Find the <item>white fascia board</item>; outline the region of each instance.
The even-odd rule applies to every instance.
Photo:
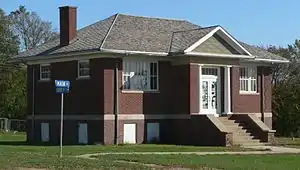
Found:
[[[193,52],[188,52],[183,55],[192,56],[201,56],[206,57],[204,56],[209,57],[224,58],[232,58],[247,59],[254,59],[254,56],[243,55],[229,54],[221,54],[209,53]]]
[[[152,56],[167,56],[168,54],[169,53],[161,52],[153,52],[137,51],[123,50],[107,49],[102,49],[104,48],[100,49],[100,51],[110,53],[115,53],[128,55],[133,54],[149,55]]]
[[[287,60],[280,60],[266,59],[256,58],[253,60],[263,62],[278,63],[288,63],[291,61]]]
[[[168,54],[169,53],[155,52],[151,52],[135,51],[119,50],[105,49],[101,49],[101,51],[87,52],[82,52],[66,54],[62,55],[44,56],[36,56],[23,58],[17,59],[13,59],[12,62],[27,63],[25,64],[31,65],[35,64],[52,63],[69,61],[78,60],[88,59],[99,58],[108,57],[115,58],[124,57],[128,55],[135,55],[162,56],[167,56]],[[116,55],[118,54],[124,54],[122,55]]]

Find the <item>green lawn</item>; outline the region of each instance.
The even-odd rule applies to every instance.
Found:
[[[163,165],[163,169],[170,167],[188,167],[193,168],[210,167],[230,169],[234,169],[238,167],[256,167],[262,167],[258,169],[263,169],[270,166],[274,169],[286,166],[290,169],[294,167],[300,167],[299,161],[296,161],[296,155],[281,155],[259,156],[229,156],[231,155],[217,156],[177,155],[111,155],[99,156],[94,160],[90,159],[76,158],[73,156],[90,153],[111,152],[164,152],[168,151],[168,152],[213,151],[243,151],[250,150],[237,147],[205,147],[185,146],[163,145],[133,145],[111,146],[64,146],[63,152],[64,156],[61,160],[58,156],[59,154],[59,146],[29,146],[25,144],[26,134],[19,133],[15,134],[9,133],[5,133],[0,135],[0,169],[13,169],[18,167],[56,169],[139,169],[154,169],[144,164],[147,163]],[[129,162],[140,162],[137,164],[133,164]]]
[[[98,158],[104,159],[111,159],[142,163],[162,165],[166,167],[183,167],[196,169],[207,168],[225,169],[232,170],[250,169],[275,170],[293,170],[300,169],[300,160],[299,162],[300,155],[293,155],[288,155],[234,155],[208,155],[204,156],[192,155],[157,155],[153,156],[147,155],[131,155],[130,157],[125,155],[116,155],[98,156]]]

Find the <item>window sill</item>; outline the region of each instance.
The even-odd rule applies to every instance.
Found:
[[[122,93],[160,93],[160,91],[156,90],[150,91],[136,90],[122,90]]]
[[[255,92],[241,91],[238,93],[241,95],[258,95],[261,93]]]
[[[42,79],[38,80],[38,82],[50,82],[52,80],[50,79]]]
[[[90,79],[90,76],[84,76],[80,77],[77,77],[76,80],[86,80]]]

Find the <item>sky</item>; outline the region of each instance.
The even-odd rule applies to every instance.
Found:
[[[0,0],[0,6],[7,14],[12,11],[18,8],[19,5],[24,5],[28,10],[36,12],[44,20],[51,21],[55,29],[59,31],[59,11],[58,7],[68,5],[73,6],[77,6],[77,27],[78,29],[108,17],[117,13],[165,18],[180,19],[184,19],[204,27],[214,25],[220,25],[226,29],[232,35],[239,40],[254,45],[269,45],[284,46],[294,43],[295,39],[300,38],[300,23],[299,12],[300,0],[208,0],[76,0]]]

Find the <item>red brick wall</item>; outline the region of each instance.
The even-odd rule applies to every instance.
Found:
[[[189,114],[190,112],[190,70],[189,65],[173,65],[172,68],[171,82],[172,84],[170,87],[171,91],[172,89],[171,98],[172,102],[171,113],[178,114]]]
[[[71,120],[66,120],[64,121],[63,142],[65,144],[78,144],[78,131],[79,123],[87,123],[88,127],[88,140],[89,144],[93,144],[101,142],[103,142],[103,130],[96,130],[100,128],[99,127],[103,126],[103,120],[91,120],[87,121]],[[60,120],[35,120],[35,127],[34,142],[36,143],[40,143],[41,141],[41,123],[49,123],[49,134],[50,139],[49,143],[54,144],[59,144],[60,138]],[[29,132],[28,134],[28,138],[31,143],[32,141],[32,137]],[[32,126],[28,126],[28,131],[30,131]],[[29,125],[31,125],[31,121],[29,119],[28,121]]]
[[[28,112],[30,113],[32,110],[32,73],[34,67],[35,69],[35,114],[60,114],[60,95],[55,93],[55,87],[54,80],[58,79],[69,80],[71,81],[70,93],[65,95],[64,110],[66,114],[96,114],[103,113],[104,109],[104,87],[105,65],[102,61],[106,59],[91,59],[90,62],[90,67],[91,75],[90,79],[81,79],[77,80],[77,61],[64,62],[51,64],[52,69],[51,71],[52,77],[50,81],[39,81],[39,65],[28,66]]]
[[[71,90],[69,94],[65,95],[65,110],[66,114],[96,114],[100,113],[113,114],[113,88],[115,59],[103,58],[101,59],[93,59],[90,61],[91,69],[91,75],[90,79],[77,80],[77,61],[64,62],[52,64],[52,81],[38,81],[39,77],[39,65],[33,65],[28,67],[28,113],[32,113],[32,71],[35,67],[35,110],[36,114],[60,114],[60,95],[55,93],[54,79],[69,79],[71,82]],[[137,114],[141,113],[152,114],[179,113],[177,114],[194,113],[199,112],[199,71],[197,65],[172,65],[166,61],[161,61],[159,64],[159,92],[155,93],[121,93],[121,88],[119,91],[120,107],[120,113],[129,114]],[[239,71],[238,67],[232,67],[232,111],[244,113],[253,112],[260,113],[260,100],[261,96],[258,94],[250,94],[248,95],[239,93]],[[266,67],[264,69],[265,90],[264,92],[265,100],[265,112],[271,112],[271,69]],[[119,88],[122,84],[122,61],[118,60],[120,64],[119,69]],[[262,68],[258,67],[258,91],[260,94],[261,83],[260,79]]]
[[[271,68],[267,67],[265,67],[264,70],[264,100],[265,98],[264,102],[265,106],[264,107],[264,111],[267,112],[272,112],[272,72]]]
[[[232,110],[233,112],[242,113],[250,113],[248,112],[259,113],[260,111],[260,94],[259,96],[260,90],[260,70],[258,70],[258,74],[257,78],[258,84],[258,93],[256,94],[240,94],[239,90],[240,88],[239,75],[240,77],[239,68],[237,67],[232,67],[232,73],[231,78],[232,76],[232,83],[231,81],[232,87]]]
[[[190,69],[190,102],[190,113],[199,113],[200,110],[199,105],[199,72],[199,66],[197,65],[189,65]]]
[[[271,98],[272,94],[271,83],[271,72],[270,68],[264,67],[258,67],[257,83],[258,85],[258,93],[256,94],[240,94],[239,91],[240,82],[239,81],[239,68],[237,67],[232,67],[232,76],[231,74],[232,80],[231,82],[232,86],[232,110],[233,112],[242,113],[261,113],[261,79],[262,71],[264,72],[264,76],[265,84],[264,88],[265,104],[264,109],[265,107],[265,112],[271,112]]]
[[[60,114],[60,95],[56,94],[54,80],[57,79],[65,79],[71,81],[71,86],[70,93],[65,95],[65,113],[68,114],[100,114],[99,113],[112,114],[113,110],[114,71],[116,59],[102,58],[100,59],[94,59],[90,60],[90,69],[91,75],[90,79],[83,79],[77,80],[77,61],[55,63],[51,64],[52,69],[51,72],[52,76],[51,81],[39,81],[39,65],[28,66],[28,113],[31,113],[32,109],[32,71],[35,67],[35,110],[36,114]],[[159,92],[149,93],[121,93],[122,79],[122,62],[119,58],[119,103],[120,101],[119,112],[122,114],[137,114],[141,113],[150,114],[162,114],[169,113],[171,109],[170,105],[172,105],[170,96],[173,92],[172,85],[171,66],[170,62],[164,61],[159,61]]]

